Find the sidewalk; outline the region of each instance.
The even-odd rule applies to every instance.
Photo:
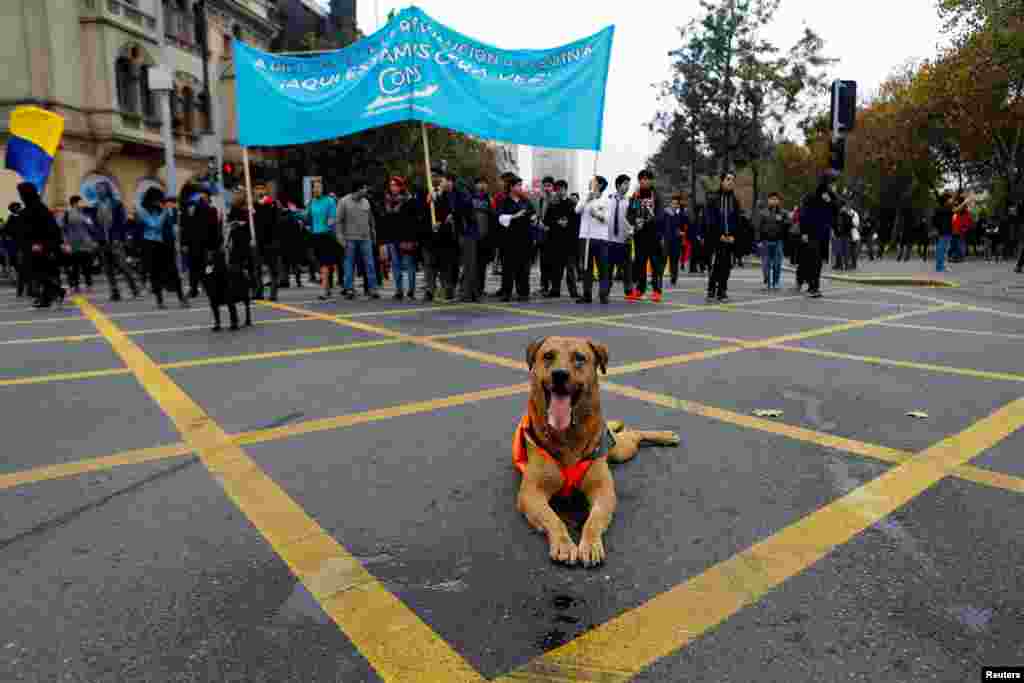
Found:
[[[830,265],[823,265],[822,278],[867,284],[940,287],[961,287],[994,286],[1008,289],[1024,286],[1024,276],[1014,273],[1015,262],[1003,261],[996,263],[987,262],[979,258],[971,258],[961,263],[947,263],[945,272],[935,272],[934,256],[927,263],[918,258],[913,258],[908,262],[896,262],[895,258],[887,257],[883,260],[870,261],[865,257],[858,261],[858,269],[849,271],[833,270]],[[790,267],[787,262],[783,267],[790,272],[795,272],[795,268]]]

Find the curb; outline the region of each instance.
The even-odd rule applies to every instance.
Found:
[[[961,288],[959,282],[923,276],[891,276],[887,275],[869,276],[850,276],[821,273],[821,279],[857,284],[884,286],[902,286]],[[792,273],[796,273],[796,268],[788,266],[783,266],[783,270]]]

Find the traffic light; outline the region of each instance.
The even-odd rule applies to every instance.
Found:
[[[837,80],[832,82],[831,91],[831,123],[833,132],[840,133],[848,132],[854,130],[856,115],[856,94],[857,86],[856,81]]]
[[[830,153],[830,167],[835,170],[840,172],[844,169],[846,154],[846,140],[845,136],[834,136],[831,142]]]
[[[239,180],[236,169],[233,163],[229,162],[224,162],[222,169],[222,180],[225,190],[229,192],[233,191],[239,184]]]

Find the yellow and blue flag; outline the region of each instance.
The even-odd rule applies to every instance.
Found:
[[[22,106],[13,110],[10,116],[9,136],[6,149],[6,168],[15,171],[27,182],[32,183],[41,194],[48,179],[64,130],[64,118],[55,113],[34,106]]]

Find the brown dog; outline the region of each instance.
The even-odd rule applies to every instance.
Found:
[[[598,369],[606,373],[609,357],[607,347],[587,339],[564,337],[545,337],[531,343],[525,353],[532,381],[527,413],[523,417],[513,439],[513,463],[524,474],[516,506],[534,528],[547,534],[552,560],[569,564],[579,562],[589,567],[601,564],[607,555],[602,541],[617,504],[613,478],[608,463],[622,463],[632,459],[643,445],[676,446],[681,442],[674,432],[626,431],[621,423],[606,423],[602,413]],[[575,489],[580,489],[590,504],[589,515],[583,527],[579,544],[574,543],[564,522],[553,510],[549,501],[554,495],[568,496]]]

